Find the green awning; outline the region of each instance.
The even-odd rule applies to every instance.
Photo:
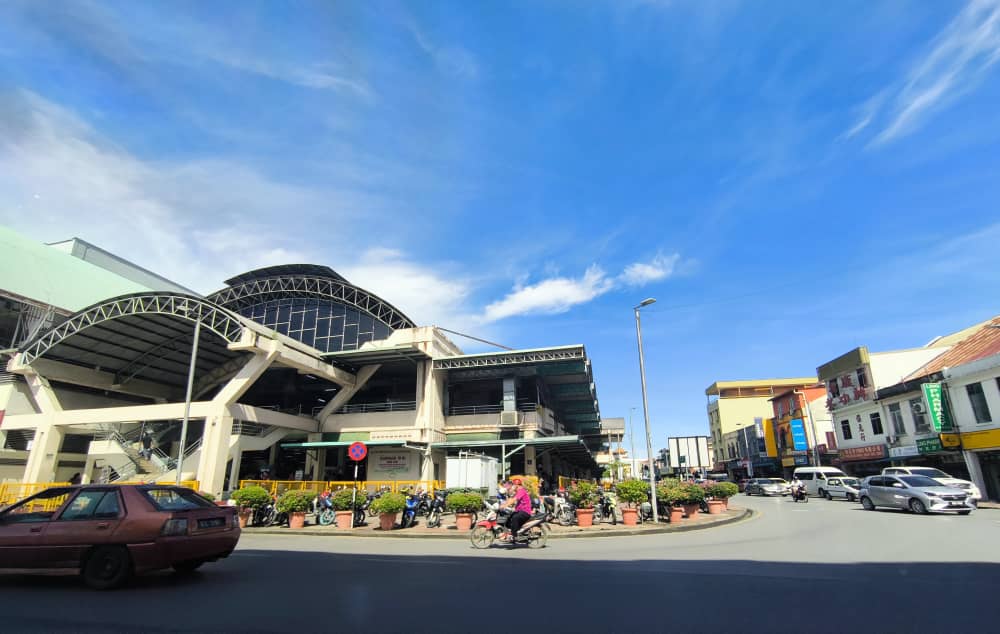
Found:
[[[358,441],[317,441],[315,442],[285,443],[281,445],[284,448],[318,448],[347,447]],[[403,447],[407,441],[399,440],[377,440],[375,441],[361,441],[367,446],[392,446]]]

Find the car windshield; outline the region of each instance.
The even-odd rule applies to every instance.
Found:
[[[841,481],[843,485],[848,486],[855,487],[859,486],[859,481],[855,478],[842,478]]]
[[[157,510],[166,511],[190,510],[193,509],[214,507],[213,503],[191,490],[176,488],[152,488],[142,491]]]
[[[771,485],[775,485],[784,484],[783,480],[777,479],[764,479],[760,481],[763,484]]]
[[[941,486],[941,484],[935,480],[928,477],[916,475],[910,475],[908,476],[901,476],[900,479],[901,480],[911,487],[934,487]]]
[[[951,478],[948,474],[940,470],[932,468],[912,468],[910,471],[912,475],[918,476],[922,476],[930,478]]]

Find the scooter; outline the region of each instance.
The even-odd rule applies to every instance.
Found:
[[[808,503],[808,496],[806,491],[804,487],[797,487],[792,490],[791,494],[794,502],[803,502]]]
[[[415,494],[406,495],[406,506],[403,512],[401,520],[401,528],[405,529],[413,526],[416,520],[417,510],[420,503],[420,497]]]
[[[613,492],[609,491],[600,494],[598,502],[594,508],[593,522],[597,524],[609,519],[613,525],[617,525],[617,509],[618,505],[616,497]]]
[[[435,492],[434,496],[428,501],[429,507],[427,522],[427,526],[431,528],[435,528],[439,527],[441,523],[441,519],[445,509],[445,492],[440,490]]]
[[[485,519],[478,521],[470,536],[473,547],[479,549],[485,549],[491,547],[506,531],[508,521],[513,512],[508,508],[500,509],[498,503],[492,506]],[[516,535],[512,535],[509,542],[512,546],[519,545],[526,545],[530,548],[544,548],[547,543],[549,529],[546,523],[548,513],[536,513],[522,526]]]
[[[555,496],[546,496],[543,501],[551,521],[555,521],[564,526],[571,526],[575,520],[575,507],[566,498],[564,494],[560,494]]]

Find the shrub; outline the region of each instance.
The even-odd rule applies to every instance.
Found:
[[[254,485],[254,486],[245,487],[237,490],[232,493],[231,498],[240,508],[256,509],[262,507],[270,503],[272,498],[268,491],[262,487]]]
[[[307,490],[286,490],[278,499],[276,503],[276,510],[283,513],[304,512],[309,510],[316,495],[315,491]]]
[[[483,507],[483,498],[480,494],[473,492],[464,493],[460,492],[450,493],[446,498],[446,505],[448,509],[458,513],[471,513],[477,511]]]
[[[356,494],[353,489],[348,488],[336,491],[331,498],[331,503],[335,511],[347,511],[352,510],[352,496],[353,498],[353,507],[358,508],[362,506],[366,499],[366,493],[358,491]]]
[[[697,504],[705,499],[705,491],[701,486],[691,483],[683,483],[676,486],[677,494],[677,501],[681,504]]]
[[[370,508],[377,514],[395,514],[404,510],[406,506],[406,499],[404,494],[400,493],[394,493],[390,492],[383,494],[372,501]]]
[[[736,495],[740,491],[737,484],[729,482],[716,482],[707,487],[707,492],[712,498],[721,499],[727,499]]]
[[[579,481],[574,486],[569,489],[569,495],[572,502],[576,507],[586,509],[593,508],[598,498],[597,486],[593,483],[586,481]]]
[[[216,498],[213,494],[199,491],[198,494],[199,495],[204,498],[210,501],[215,502]]]
[[[621,482],[617,485],[616,490],[619,499],[628,504],[632,508],[641,503],[647,501],[649,493],[649,484],[644,481],[636,479],[629,479]]]

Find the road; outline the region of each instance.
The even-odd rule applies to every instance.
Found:
[[[758,510],[754,519],[710,530],[636,537],[551,540],[546,550],[472,550],[465,541],[286,536],[244,536],[235,555],[187,578],[166,573],[139,578],[130,587],[110,593],[89,592],[75,577],[0,575],[4,632],[50,631],[123,632],[193,631],[202,632],[350,631],[371,632],[625,632],[629,631],[674,632],[966,632],[999,630],[996,596],[1000,588],[1000,510],[980,510],[970,516],[919,516],[893,511],[865,512],[859,505],[813,498],[808,504],[740,496],[731,502]]]

